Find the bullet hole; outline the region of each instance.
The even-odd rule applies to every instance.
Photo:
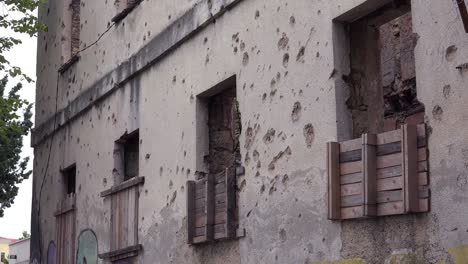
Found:
[[[164,175],[163,174],[163,167],[160,167],[160,176]]]
[[[266,144],[269,144],[273,142],[274,140],[275,135],[276,133],[275,129],[271,128],[270,128],[264,136],[263,138],[263,142]]]
[[[295,102],[293,108],[291,116],[293,122],[298,122],[301,116],[302,107],[300,102]]]
[[[145,189],[145,195],[148,195],[148,189]]]
[[[286,243],[287,238],[286,231],[284,229],[280,229],[279,233],[280,241],[284,243],[285,241]]]
[[[243,51],[245,50],[245,43],[242,41],[240,44],[240,50]]]
[[[257,162],[256,168],[259,169],[261,168],[261,163],[262,162],[258,161]]]
[[[262,184],[262,186],[260,188],[260,193],[263,194],[265,190],[265,188],[266,188],[264,184]]]
[[[282,50],[286,49],[289,43],[289,39],[286,34],[286,32],[285,34],[283,31],[282,36],[279,40],[277,46],[278,44],[278,49],[281,50]]]
[[[283,56],[283,67],[287,68],[288,67],[289,59],[290,57],[288,53],[285,53]]]
[[[267,97],[267,95],[265,92],[262,96],[262,101],[265,101]]]
[[[209,62],[210,61],[209,54],[207,54],[206,57],[205,61],[205,65],[207,65]]]
[[[456,56],[456,55],[458,48],[454,45],[452,45],[448,47],[446,51],[446,60],[449,61],[453,61]]]
[[[457,187],[460,188],[464,188],[466,185],[468,181],[467,175],[459,175],[457,178]]]
[[[194,95],[192,93],[190,96],[190,103],[193,103],[194,99]]]
[[[171,179],[168,186],[169,186],[169,189],[172,189],[173,185],[173,183]]]
[[[275,191],[276,193],[277,189],[275,185],[274,184],[270,187],[269,191],[269,195],[272,195]]]
[[[259,161],[260,154],[259,153],[257,150],[254,150],[253,153],[253,160],[257,162],[258,161]]]
[[[173,84],[175,84],[177,80],[177,78],[174,74],[172,81]]]
[[[206,37],[205,36],[203,43],[204,44],[206,44],[208,42],[208,38]]]
[[[241,183],[239,189],[241,191],[245,188],[246,184],[246,180],[244,179]]]
[[[177,191],[174,191],[172,197],[170,201],[170,204],[173,204],[174,203],[177,196]]]
[[[255,177],[259,177],[260,176],[260,172],[258,170],[255,175]]]
[[[304,62],[305,48],[304,46],[301,46],[297,55],[296,60],[296,61],[300,62],[298,61]]]
[[[246,165],[249,165],[250,161],[250,156],[249,152],[247,152],[245,157],[244,161]]]
[[[437,106],[434,106],[432,113],[435,120],[440,121],[442,120],[443,110],[439,105],[435,105]]]
[[[235,46],[233,50],[234,54],[237,54],[238,50],[237,46],[236,48]]]
[[[289,181],[289,177],[286,173],[285,175],[283,175],[282,183],[285,184]]]
[[[260,11],[258,10],[256,10],[255,15],[255,19],[258,19],[260,16]]]
[[[151,155],[152,154],[147,153],[145,156],[146,161],[147,160],[150,159]]]
[[[309,123],[310,124],[305,125],[304,130],[304,135],[307,148],[311,148],[314,140],[315,135],[314,130],[314,129],[313,125]]]
[[[106,187],[107,185],[107,178],[103,178],[103,186]]]
[[[268,166],[268,169],[271,171],[275,170],[276,164],[276,163],[286,155],[287,156],[291,156],[292,154],[291,148],[288,146],[284,151],[280,151],[273,159]]]
[[[232,41],[237,42],[239,42],[239,32],[237,32],[237,33],[232,35]]]
[[[449,85],[447,85],[443,87],[443,94],[445,99],[448,99],[450,97],[451,93],[451,86]]]
[[[247,52],[246,51],[243,55],[243,59],[242,62],[243,66],[246,66],[248,64],[249,60],[249,56]]]
[[[291,16],[290,19],[290,25],[293,26],[295,25],[296,21],[295,17],[293,16]]]

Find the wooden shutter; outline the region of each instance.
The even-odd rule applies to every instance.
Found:
[[[426,131],[425,125],[414,126],[405,124],[402,129],[375,135],[365,134],[362,138],[339,143],[333,142],[328,143],[328,176],[329,218],[333,220],[403,214],[408,213],[425,212],[429,210],[429,203]]]
[[[110,252],[104,253],[99,255],[100,258],[110,259],[112,261],[136,256],[141,249],[141,245],[138,242],[138,219],[139,197],[139,188],[141,184],[144,184],[144,177],[135,177],[131,179],[111,188],[111,189],[101,192],[101,197],[109,197],[111,205],[110,238]]]
[[[76,224],[76,210],[75,212],[76,204],[76,198],[75,194],[69,194],[67,198],[59,203],[56,213],[54,214],[56,218],[56,239],[57,243],[56,258],[58,263],[68,263],[72,264],[75,263],[75,246]]]
[[[226,171],[215,176],[211,174],[207,175],[204,179],[196,181],[187,181],[187,211],[188,241],[189,244],[197,244],[210,242],[218,240],[231,239],[236,237],[237,226],[236,215],[236,172],[235,168],[228,168]]]

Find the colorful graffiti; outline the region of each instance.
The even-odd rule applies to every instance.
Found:
[[[55,245],[54,241],[51,241],[49,244],[47,254],[47,264],[55,264]]]
[[[93,231],[88,229],[81,232],[78,242],[77,264],[97,264],[98,255],[97,238],[94,232]]]

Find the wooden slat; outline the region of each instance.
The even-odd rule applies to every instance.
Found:
[[[394,154],[382,156],[377,157],[377,169],[379,169],[397,166],[402,164],[402,154],[400,153],[396,153]]]
[[[377,212],[377,182],[376,171],[377,173],[376,160],[377,156],[376,152],[377,136],[374,134],[363,134],[363,147],[362,151],[363,169],[363,197],[364,203],[363,212],[364,216],[368,217],[372,216],[376,216]]]
[[[427,185],[429,184],[428,173],[426,172],[419,172],[418,175],[418,184],[421,186]]]
[[[355,183],[362,182],[363,178],[363,174],[360,172],[358,173],[351,174],[345,175],[340,177],[340,183],[343,184],[350,184]]]
[[[212,241],[214,238],[214,231],[213,229],[215,213],[214,190],[215,182],[215,178],[213,174],[208,174],[207,176],[206,191],[205,195],[206,199],[206,219],[205,226],[206,230],[205,233],[207,241]]]
[[[390,143],[377,146],[377,156],[382,156],[397,153],[401,152],[401,141],[397,141],[397,142]]]
[[[346,219],[353,219],[363,217],[363,206],[355,206],[357,207],[353,207],[341,208],[340,212],[341,216],[341,219],[345,220]]]
[[[144,184],[145,178],[146,177],[135,177],[120,184],[116,185],[109,189],[102,192],[101,192],[100,196],[102,197],[106,197],[132,187],[138,185]]]
[[[357,150],[362,148],[362,142],[361,138],[357,138],[359,139],[355,139],[339,143],[340,145],[339,151],[342,152],[347,152]]]
[[[360,149],[352,151],[339,153],[341,154],[339,156],[340,163],[350,162],[354,161],[358,161],[362,159],[362,153],[361,149]]]
[[[401,135],[400,130],[394,130],[392,131],[391,131],[383,133],[377,135],[377,145],[383,145],[401,141]]]
[[[194,181],[187,181],[187,202],[186,206],[187,212],[187,241],[190,245],[194,242],[195,232],[195,212],[196,208],[195,203],[195,195],[196,185]]]
[[[397,166],[390,167],[379,169],[377,169],[377,178],[381,179],[386,178],[401,176],[403,173],[403,169],[401,165],[397,165]]]
[[[328,218],[332,220],[339,220],[341,211],[340,210],[341,205],[340,194],[341,190],[340,185],[340,166],[339,162],[340,144],[336,142],[328,142],[327,145],[327,162],[328,184]]]
[[[427,161],[421,161],[419,162],[418,163],[418,172],[427,172],[428,170],[428,165]]]
[[[357,161],[353,162],[341,163],[339,165],[340,170],[340,174],[343,175],[352,174],[357,173],[362,171],[362,161]]]
[[[377,200],[379,204],[379,207],[381,203],[385,203],[398,201],[402,201],[404,197],[403,194],[402,190],[395,190],[393,191],[386,191],[378,192],[377,199]]]
[[[378,179],[377,184],[377,191],[386,191],[391,190],[402,189],[403,187],[403,176],[399,176],[399,177],[386,178],[382,179]]]
[[[378,216],[384,216],[393,215],[404,214],[405,212],[404,208],[404,204],[403,200],[398,202],[393,202],[380,204],[378,208]],[[419,199],[418,201],[418,205],[419,211],[417,212],[428,212],[429,210],[429,202],[428,198],[423,198],[425,199]]]
[[[406,213],[415,212],[419,212],[418,183],[418,171],[417,164],[418,160],[417,137],[417,130],[416,126],[410,125],[404,125],[402,128],[403,138],[402,143],[403,141],[403,165],[404,171],[403,175],[404,179],[404,199],[405,205],[404,209]],[[424,153],[425,156],[425,150]]]
[[[364,200],[362,195],[360,194],[356,194],[358,195],[354,195],[341,197],[341,207],[353,207],[363,205]]]
[[[237,181],[237,177],[235,168],[231,167],[226,170],[226,192],[227,198],[226,202],[227,206],[226,221],[226,238],[231,239],[235,238],[237,233],[237,221],[236,217],[237,201],[236,203],[237,197],[236,191]]]
[[[352,195],[361,194],[363,193],[363,183],[360,182],[360,183],[349,184],[345,185],[341,185],[340,195],[343,197],[344,196],[348,196]]]

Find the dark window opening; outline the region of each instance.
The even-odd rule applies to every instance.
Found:
[[[414,53],[418,37],[413,32],[410,2],[401,1],[399,5],[392,5],[386,6],[371,14],[348,24],[349,41],[350,45],[350,72],[342,77],[349,90],[349,96],[346,103],[352,117],[352,138],[358,138],[364,133],[379,133],[397,129],[404,123],[419,124],[424,122],[424,105],[417,100],[415,60]]]
[[[120,178],[116,179],[118,183],[119,182],[126,181],[132,178],[139,176],[139,146],[140,140],[138,131],[132,132],[134,133],[124,135],[123,137],[116,142],[116,146],[115,157],[116,167],[115,169]]]
[[[241,125],[240,114],[236,97],[236,91],[235,86],[224,90],[221,92],[209,98],[208,105],[209,146],[209,173],[216,174],[223,172],[227,168],[239,166],[241,162],[239,137],[241,132]]]
[[[76,165],[72,165],[72,166],[68,168],[63,171],[64,183],[65,181],[66,192],[68,195],[73,194],[76,192]]]

